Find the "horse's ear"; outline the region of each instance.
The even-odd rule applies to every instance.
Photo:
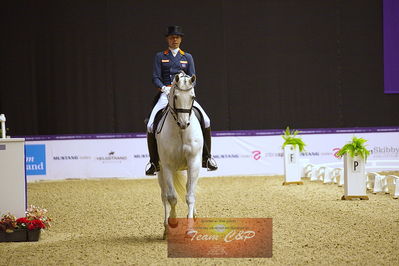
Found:
[[[193,83],[194,83],[196,79],[196,75],[194,74],[191,78],[190,80],[192,84]]]
[[[177,75],[179,74],[175,75],[174,81],[177,83],[179,80],[179,75]]]

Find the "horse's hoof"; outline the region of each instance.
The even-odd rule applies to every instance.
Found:
[[[188,214],[187,217],[187,219],[193,219],[195,222],[197,220],[197,216],[195,212],[193,215],[193,218],[189,218]]]
[[[179,225],[178,224],[177,218],[168,218],[168,224],[171,228],[175,228]]]

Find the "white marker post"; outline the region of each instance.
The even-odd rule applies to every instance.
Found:
[[[285,179],[283,185],[287,185],[292,184],[302,185],[303,183],[301,180],[301,164],[299,158],[299,150],[297,146],[291,145],[286,145],[284,148],[284,167]]]
[[[4,114],[0,114],[0,119],[2,134],[1,138],[4,139],[6,138],[6,128],[5,126],[6,118]]]
[[[6,119],[4,114],[0,114],[0,118],[2,133],[0,140],[0,214],[6,214],[9,212],[17,217],[25,217],[26,205],[26,187],[25,164],[25,139],[21,138],[6,138],[6,130],[5,123]]]
[[[342,200],[346,200],[351,199],[358,198],[362,200],[369,200],[368,196],[366,194],[366,189],[367,177],[365,171],[365,160],[360,156],[352,157],[346,154],[344,156],[344,196],[342,196]]]

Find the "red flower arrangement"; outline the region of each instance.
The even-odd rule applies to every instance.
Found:
[[[44,225],[43,221],[37,219],[33,220],[30,220],[24,217],[25,218],[20,218],[16,220],[17,224],[19,228],[25,228],[29,230],[39,229],[43,229],[46,228],[45,223]]]
[[[26,217],[16,219],[16,217],[10,214],[6,214],[1,217],[0,222],[0,232],[3,231],[8,232],[12,232],[16,229],[26,229],[30,231],[35,230],[46,229],[50,227],[51,218],[46,215],[47,210],[42,208],[31,205],[26,212]]]

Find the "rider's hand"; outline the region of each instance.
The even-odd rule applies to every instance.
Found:
[[[169,94],[170,90],[171,87],[169,86],[163,86],[161,90],[161,91],[167,95]]]

